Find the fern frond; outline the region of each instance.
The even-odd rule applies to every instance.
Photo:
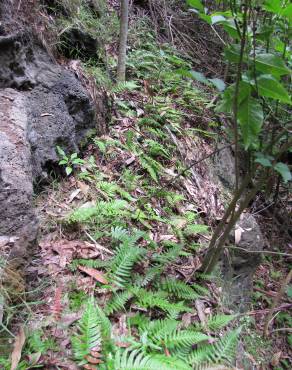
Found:
[[[112,280],[117,286],[121,287],[125,287],[129,280],[130,280],[131,274],[132,269],[135,263],[139,261],[145,253],[145,249],[136,247],[131,247],[128,242],[124,242],[117,250],[117,253],[112,262],[111,267],[111,276]]]
[[[238,316],[236,315],[232,315],[218,314],[209,318],[207,322],[207,327],[212,331],[217,331],[221,329],[227,325]]]
[[[174,332],[178,327],[179,323],[180,322],[173,319],[166,319],[162,320],[154,320],[148,323],[147,322],[147,326],[141,326],[141,330],[143,331],[147,331],[148,335],[153,341],[157,341],[160,337]]]
[[[154,254],[152,258],[153,258],[153,261],[157,262],[166,267],[167,264],[171,263],[177,259],[182,251],[183,247],[182,245],[178,244],[174,244],[169,250],[164,253],[160,254]]]
[[[86,305],[86,307],[81,319],[79,320],[78,325],[78,334],[74,335],[71,339],[72,347],[75,359],[81,361],[80,364],[86,363],[84,360],[85,356],[89,355],[92,350],[98,350],[101,345],[101,332],[99,322],[100,324],[100,319],[95,306],[93,300],[89,300]]]
[[[197,290],[198,295],[201,296],[209,296],[209,290],[205,287],[204,287],[201,285],[199,285],[195,283],[194,284],[193,282],[192,287],[196,292]]]
[[[172,357],[168,357],[163,355],[153,354],[145,354],[138,350],[132,350],[128,349],[123,352],[121,350],[117,351],[114,363],[115,369],[124,370],[172,370],[191,370],[190,366],[181,360]]]
[[[129,234],[127,230],[119,226],[116,226],[111,228],[111,238],[118,241],[122,241],[121,242],[125,240],[129,237]]]
[[[109,315],[115,312],[126,309],[125,308],[125,304],[135,295],[129,290],[125,290],[125,291],[114,294],[112,297],[108,302],[104,311],[105,311],[106,314]]]
[[[170,294],[174,295],[176,297],[181,299],[192,300],[199,298],[200,296],[201,295],[197,294],[193,288],[182,281],[174,278],[165,278],[159,285],[161,289],[165,290]]]
[[[112,93],[115,93],[120,94],[126,91],[133,91],[138,89],[140,87],[133,81],[128,81],[124,82],[120,82],[115,85],[111,90]]]
[[[134,281],[135,286],[140,287],[142,288],[147,286],[150,282],[154,280],[159,273],[161,273],[162,269],[163,268],[159,265],[154,266],[150,267],[144,275],[136,275],[133,281]]]
[[[144,289],[140,289],[137,295],[138,299],[138,305],[147,308],[158,308],[167,313],[169,318],[175,318],[182,312],[190,312],[193,310],[187,306],[182,302],[173,303],[168,300],[164,295],[165,292],[157,291],[156,292],[148,291]]]
[[[202,347],[203,348],[198,349],[189,355],[188,362],[196,369],[200,369],[202,365],[213,364],[231,364],[235,356],[236,352],[238,339],[240,331],[240,328],[239,328],[227,334],[217,342],[211,345]]]
[[[164,342],[167,348],[178,347],[189,347],[193,346],[193,345],[207,340],[211,338],[210,337],[202,333],[189,330],[178,330],[170,334],[169,334],[163,336],[163,335],[159,338],[159,342]]]

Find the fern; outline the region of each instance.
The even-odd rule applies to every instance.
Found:
[[[140,87],[133,81],[128,81],[124,82],[120,82],[115,85],[110,92],[120,94],[126,91],[133,91],[138,89]]]
[[[207,323],[207,327],[212,331],[217,331],[221,329],[227,325],[238,316],[234,315],[230,315],[218,314],[214,316],[210,317]]]
[[[200,296],[209,296],[209,290],[205,287],[202,286],[195,283],[194,284],[193,282],[192,287]]]
[[[170,263],[171,263],[178,259],[182,251],[183,247],[182,245],[173,243],[173,244],[169,250],[164,253],[160,254],[154,254],[152,258],[153,260],[154,261],[159,263],[165,267]]]
[[[154,292],[150,291],[146,291],[145,289],[140,289],[137,295],[138,299],[138,305],[147,308],[158,308],[167,313],[169,318],[175,318],[182,312],[191,312],[192,310],[182,302],[173,303],[168,300],[165,295],[165,292],[159,291]]]
[[[145,253],[145,249],[137,247],[132,247],[128,242],[124,242],[117,250],[117,253],[112,262],[111,267],[111,276],[112,280],[117,286],[121,287],[125,287],[129,280],[130,280],[131,274],[132,269],[135,263],[138,262]]]
[[[112,239],[119,241],[125,241],[129,236],[129,234],[127,230],[119,226],[116,226],[111,228],[111,234],[110,234]]]
[[[169,357],[163,355],[153,354],[145,354],[138,350],[134,350],[128,349],[123,352],[121,350],[117,351],[115,358],[114,365],[114,369],[125,370],[173,370],[171,369],[180,370],[192,370],[187,364],[180,360],[175,358]]]
[[[79,321],[78,326],[78,334],[74,335],[71,339],[72,347],[75,359],[80,361],[80,365],[86,363],[85,356],[89,355],[92,350],[98,351],[101,345],[101,339],[100,318],[99,312],[97,310],[92,299],[87,302],[85,310],[82,317]]]
[[[76,259],[72,261],[70,265],[70,270],[72,271],[76,271],[79,265],[80,265],[92,268],[101,268],[108,267],[110,263],[110,261],[108,260],[97,260],[99,259],[94,260],[82,259]]]
[[[161,164],[152,158],[148,156],[143,154],[139,158],[141,166],[148,172],[152,179],[156,182],[158,182],[158,176],[162,169],[162,168]]]
[[[162,281],[159,285],[161,289],[165,290],[169,293],[174,295],[176,297],[181,299],[192,300],[196,299],[200,297],[200,295],[195,292],[195,290],[184,282],[177,279],[171,278],[166,278],[162,280]]]
[[[239,329],[232,331],[227,334],[216,343],[208,346],[204,346],[190,354],[188,358],[188,362],[192,365],[194,369],[201,369],[202,365],[225,364],[231,364],[235,356],[237,347],[238,338],[240,331],[240,327]]]
[[[178,347],[189,347],[193,346],[193,345],[201,342],[210,339],[210,337],[202,333],[189,330],[177,330],[177,331],[167,335],[159,337],[160,341],[160,342],[165,343],[165,344],[167,348]]]
[[[153,341],[157,341],[160,337],[174,332],[178,327],[179,326],[179,322],[173,319],[165,319],[163,320],[154,320],[147,324],[147,326],[141,326],[141,330],[143,331],[147,331],[148,335]]]
[[[125,291],[114,294],[110,300],[108,302],[105,309],[105,313],[108,315],[109,315],[117,311],[124,310],[125,310],[125,305],[134,295],[132,291],[130,290],[125,290]]]
[[[155,266],[150,267],[144,275],[136,274],[133,281],[134,281],[135,286],[143,288],[144,287],[145,287],[152,281],[160,274],[163,268],[163,267],[159,265],[155,265]]]

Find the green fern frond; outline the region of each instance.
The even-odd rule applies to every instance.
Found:
[[[218,314],[209,318],[207,322],[207,327],[212,331],[217,331],[221,329],[227,325],[238,316],[236,315],[232,315]]]
[[[140,260],[145,253],[145,251],[143,248],[135,247],[131,247],[128,242],[124,242],[117,250],[117,253],[113,260],[111,264],[111,273],[110,275],[112,280],[117,286],[121,287],[125,287],[129,280],[131,276],[131,272],[134,265],[136,263]]]
[[[166,278],[162,280],[162,281],[159,285],[161,289],[165,290],[170,294],[174,295],[176,297],[181,299],[192,300],[199,298],[200,296],[201,295],[197,294],[193,288],[182,281],[174,278]]]
[[[158,176],[162,169],[162,167],[160,163],[152,158],[148,156],[143,154],[139,158],[141,166],[148,172],[152,179],[156,182],[158,182]]]
[[[172,357],[168,357],[163,355],[153,354],[145,354],[138,350],[132,350],[128,349],[124,351],[119,350],[116,354],[114,364],[114,369],[125,370],[174,370],[191,370],[190,366],[181,360]]]
[[[192,287],[198,294],[198,295],[203,296],[209,296],[209,290],[205,287],[204,287],[201,285],[199,285],[195,283],[194,284],[193,282]]]
[[[177,321],[173,319],[165,319],[163,320],[152,320],[151,322],[147,323],[147,326],[141,326],[141,330],[148,333],[148,335],[153,341],[157,341],[160,337],[175,332],[179,325],[179,321]]]
[[[175,244],[169,248],[169,250],[164,253],[160,254],[154,254],[152,257],[153,261],[157,262],[164,266],[165,267],[170,263],[174,262],[180,255],[182,251],[183,247],[183,246],[179,244]]]
[[[101,343],[101,339],[100,320],[98,312],[94,303],[92,299],[87,302],[85,310],[81,318],[78,323],[78,332],[80,333],[74,335],[71,339],[72,347],[75,359],[81,361],[80,364],[86,363],[85,356],[89,355],[92,350],[96,351],[100,349]]]
[[[125,241],[129,236],[129,234],[127,230],[119,226],[116,226],[111,228],[111,238],[118,241]]]
[[[104,311],[108,315],[121,310],[125,310],[125,305],[134,295],[132,291],[130,290],[125,290],[125,291],[114,294],[110,300],[108,302]]]
[[[165,292],[161,291],[151,292],[153,291],[148,291],[144,289],[140,289],[137,294],[138,300],[138,305],[147,308],[158,308],[167,313],[169,318],[175,318],[182,312],[190,312],[193,310],[187,306],[182,302],[173,303],[168,300],[165,296]]]
[[[163,268],[159,265],[155,266],[150,267],[144,275],[140,275],[135,278],[134,281],[135,286],[143,288],[144,287],[145,287],[158,276],[161,272]]]
[[[140,87],[133,81],[128,81],[124,82],[120,82],[114,86],[111,90],[112,93],[115,93],[120,94],[126,91],[133,91],[138,89]]]
[[[240,328],[239,328],[227,334],[217,342],[213,344],[208,346],[204,346],[196,351],[192,352],[188,358],[188,362],[192,365],[194,369],[200,369],[204,365],[220,364],[224,365],[227,364],[231,364],[235,356],[236,352],[238,339],[240,331]]]
[[[178,347],[190,347],[196,344],[207,340],[211,338],[210,337],[202,333],[189,330],[178,330],[170,334],[164,335],[163,335],[159,338],[159,342],[164,342],[167,348]]]
[[[92,268],[104,268],[109,266],[110,262],[109,260],[101,260],[95,259],[97,260],[80,259],[76,259],[72,261],[70,265],[70,270],[72,271],[76,271],[79,265],[80,265]]]

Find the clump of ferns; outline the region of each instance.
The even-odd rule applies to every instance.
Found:
[[[121,338],[115,338],[111,322],[108,317],[92,298],[86,303],[84,313],[77,325],[76,332],[71,338],[73,356],[80,366],[99,362],[99,369],[110,370],[139,370],[176,369],[180,370],[203,369],[215,364],[230,365],[234,359],[240,329],[230,331],[224,336],[218,339],[203,332],[192,326],[183,329],[180,321],[170,318],[152,320],[141,315],[134,320],[130,318],[128,322],[131,327],[128,334]],[[221,329],[235,317],[223,317],[211,318],[209,325]],[[127,348],[120,348],[121,339]]]

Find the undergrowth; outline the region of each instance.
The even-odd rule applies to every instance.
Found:
[[[159,44],[149,27],[146,18],[142,21],[133,24],[137,37],[130,36],[130,48],[127,64],[130,79],[124,84],[114,84],[111,74],[115,67],[115,58],[109,55],[102,55],[102,64],[99,57],[86,61],[85,69],[96,79],[97,84],[107,89],[113,100],[115,114],[111,123],[109,136],[92,138],[90,153],[75,166],[70,162],[70,176],[78,183],[89,187],[90,201],[72,202],[65,217],[58,221],[58,226],[69,239],[74,235],[106,247],[112,254],[106,252],[97,258],[75,258],[65,270],[71,280],[78,279],[80,267],[97,270],[103,276],[103,283],[97,281],[89,295],[88,289],[72,284],[65,297],[69,313],[82,312],[82,317],[66,329],[68,334],[66,351],[77,364],[86,368],[111,370],[204,369],[216,364],[230,366],[234,358],[240,329],[225,329],[236,317],[222,314],[207,315],[206,321],[199,321],[195,302],[210,298],[212,281],[196,272],[199,266],[194,267],[190,275],[184,272],[194,261],[194,255],[204,247],[203,237],[208,238],[209,229],[200,215],[199,204],[193,204],[181,187],[163,186],[187,165],[179,144],[185,137],[217,139],[213,129],[215,124],[212,120],[210,126],[201,118],[210,106],[211,91],[204,90],[191,79],[182,75],[181,70],[191,69],[191,63],[170,46]],[[94,17],[80,1],[70,12],[70,17],[64,17],[57,22],[61,32],[70,27],[77,26],[85,29],[95,35],[102,35],[102,42],[109,44],[116,35],[117,18],[108,15],[102,7],[100,17]],[[46,353],[52,355],[61,351],[58,344],[47,334],[45,325],[28,335],[19,369],[25,369],[45,363]],[[59,313],[53,312],[49,326],[62,331],[62,304],[58,301]],[[63,153],[62,158],[71,158],[71,153]],[[3,359],[3,366],[8,369],[8,362]]]

